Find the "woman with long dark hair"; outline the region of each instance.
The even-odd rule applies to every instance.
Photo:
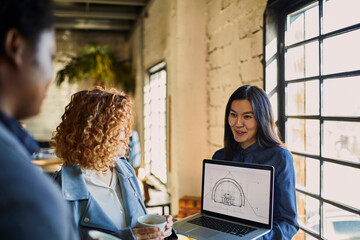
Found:
[[[224,148],[219,150],[213,155],[213,159],[251,163],[272,165],[275,169],[274,208],[273,217],[274,215],[273,229],[260,239],[290,239],[295,235],[299,228],[297,221],[296,196],[295,189],[295,175],[292,155],[286,148],[276,132],[274,120],[270,102],[265,92],[256,86],[246,85],[237,89],[231,96],[226,106],[224,140]]]

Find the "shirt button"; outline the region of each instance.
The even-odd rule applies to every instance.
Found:
[[[89,218],[85,217],[84,220],[85,223],[89,222]]]
[[[65,197],[70,197],[70,194],[66,192],[65,195]]]
[[[133,194],[135,195],[133,196],[138,197],[136,193]]]

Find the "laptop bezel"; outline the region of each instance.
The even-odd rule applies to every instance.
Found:
[[[215,217],[247,225],[253,226],[257,228],[261,228],[272,229],[273,225],[273,215],[274,181],[274,167],[270,165],[251,164],[247,163],[237,162],[222,160],[216,160],[204,159],[202,169],[202,182],[201,213],[206,215]],[[270,193],[269,210],[270,208],[269,215],[269,223],[267,224],[252,221],[241,218],[234,217],[221,214],[209,211],[203,209],[204,190],[204,186],[205,176],[204,171],[206,163],[217,165],[240,166],[246,168],[258,169],[269,170],[270,172]]]

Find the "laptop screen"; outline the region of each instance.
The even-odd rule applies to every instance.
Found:
[[[257,223],[268,225],[272,224],[272,214],[273,168],[274,167],[254,164],[248,164],[226,161],[204,160],[203,167],[202,211],[209,213],[220,214],[221,216],[230,217],[230,220],[240,219]]]

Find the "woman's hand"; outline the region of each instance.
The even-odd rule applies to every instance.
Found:
[[[168,237],[172,234],[173,218],[171,215],[164,215],[165,218],[166,216],[167,222],[167,223],[165,227],[164,238]]]
[[[163,239],[168,237],[172,234],[173,218],[171,215],[167,215],[163,216],[166,217],[167,223],[165,226],[165,230],[164,232],[160,231],[160,227],[148,227],[140,228],[136,227],[132,228],[133,234],[134,234],[136,239],[139,240],[158,240]]]
[[[137,240],[159,240],[164,238],[165,237],[164,232],[160,231],[160,228],[158,227],[145,227],[141,228],[135,227],[131,229],[134,235]]]

